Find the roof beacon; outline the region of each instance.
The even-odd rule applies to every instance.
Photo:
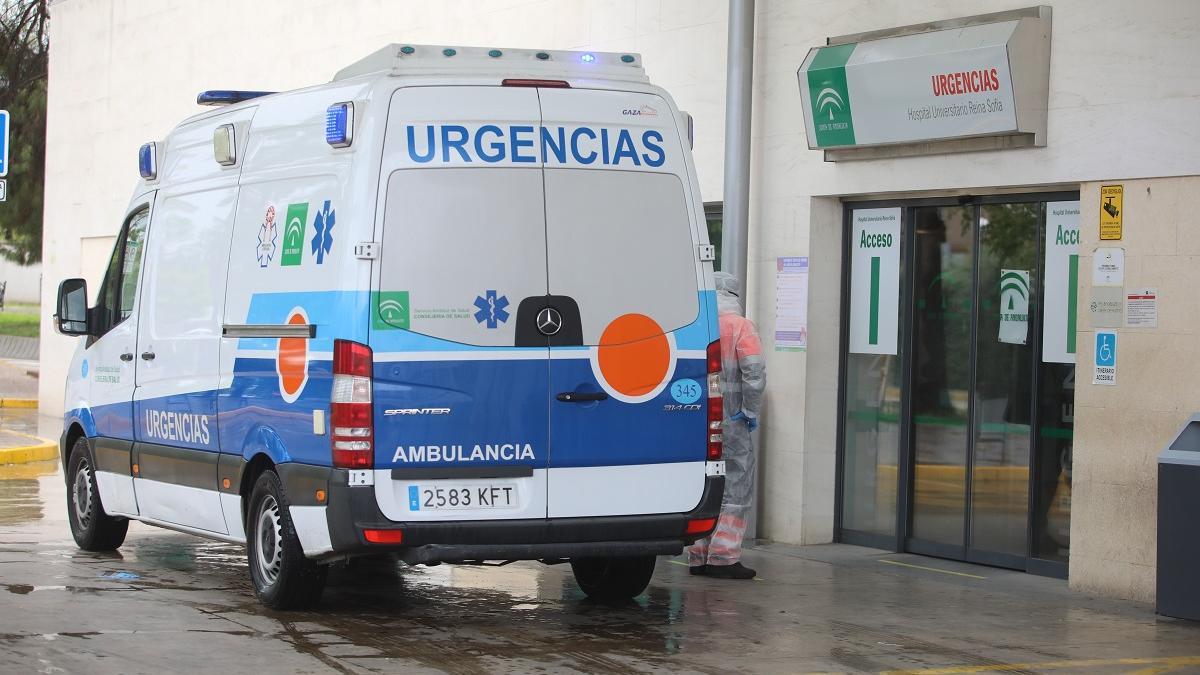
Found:
[[[229,105],[264,96],[273,94],[278,92],[258,91],[216,90],[204,91],[197,95],[196,101],[198,105],[215,106]]]

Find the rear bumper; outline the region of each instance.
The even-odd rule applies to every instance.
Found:
[[[436,522],[398,522],[387,519],[378,508],[373,487],[348,487],[346,470],[333,470],[330,482],[327,516],[332,551],[327,557],[341,557],[393,551],[408,563],[459,562],[465,561],[559,559],[578,557],[678,554],[684,546],[710,532],[686,534],[688,522],[695,519],[716,518],[719,514],[724,485],[724,476],[707,476],[703,495],[696,508],[688,512],[634,516],[613,516],[574,518]],[[402,544],[373,544],[363,537],[364,529],[403,530]]]

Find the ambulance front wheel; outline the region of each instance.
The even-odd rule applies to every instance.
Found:
[[[251,577],[258,599],[266,606],[278,610],[307,608],[315,604],[320,596],[326,582],[327,566],[319,565],[305,557],[293,523],[290,517],[289,503],[278,475],[272,470],[267,470],[260,475],[252,490],[246,525],[248,561]]]
[[[585,594],[593,600],[600,602],[620,602],[629,600],[641,594],[647,587],[654,571],[656,559],[653,555],[632,557],[584,558],[571,560],[571,567],[576,581]]]
[[[89,551],[112,551],[120,547],[126,536],[129,522],[126,518],[110,516],[105,513],[101,501],[86,439],[80,437],[73,446],[67,467],[68,483],[67,508],[70,527],[74,540],[81,549]]]

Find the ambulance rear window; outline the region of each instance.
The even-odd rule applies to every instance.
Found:
[[[388,183],[380,283],[373,309],[372,330],[406,329],[436,338],[477,346],[514,346],[517,308],[522,298],[546,294],[545,238],[541,170],[534,168],[465,168],[405,169],[392,172]]]
[[[651,317],[666,332],[689,325],[698,317],[699,305],[696,281],[697,261],[683,183],[673,174],[591,169],[545,169],[547,238],[550,294],[574,297],[580,307],[584,344],[595,345],[606,328],[617,317],[634,312]]]

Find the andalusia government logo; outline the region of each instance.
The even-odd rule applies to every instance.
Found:
[[[850,146],[855,144],[851,104],[845,67],[856,45],[850,44],[820,48],[813,57],[806,73],[816,143],[818,147]]]

